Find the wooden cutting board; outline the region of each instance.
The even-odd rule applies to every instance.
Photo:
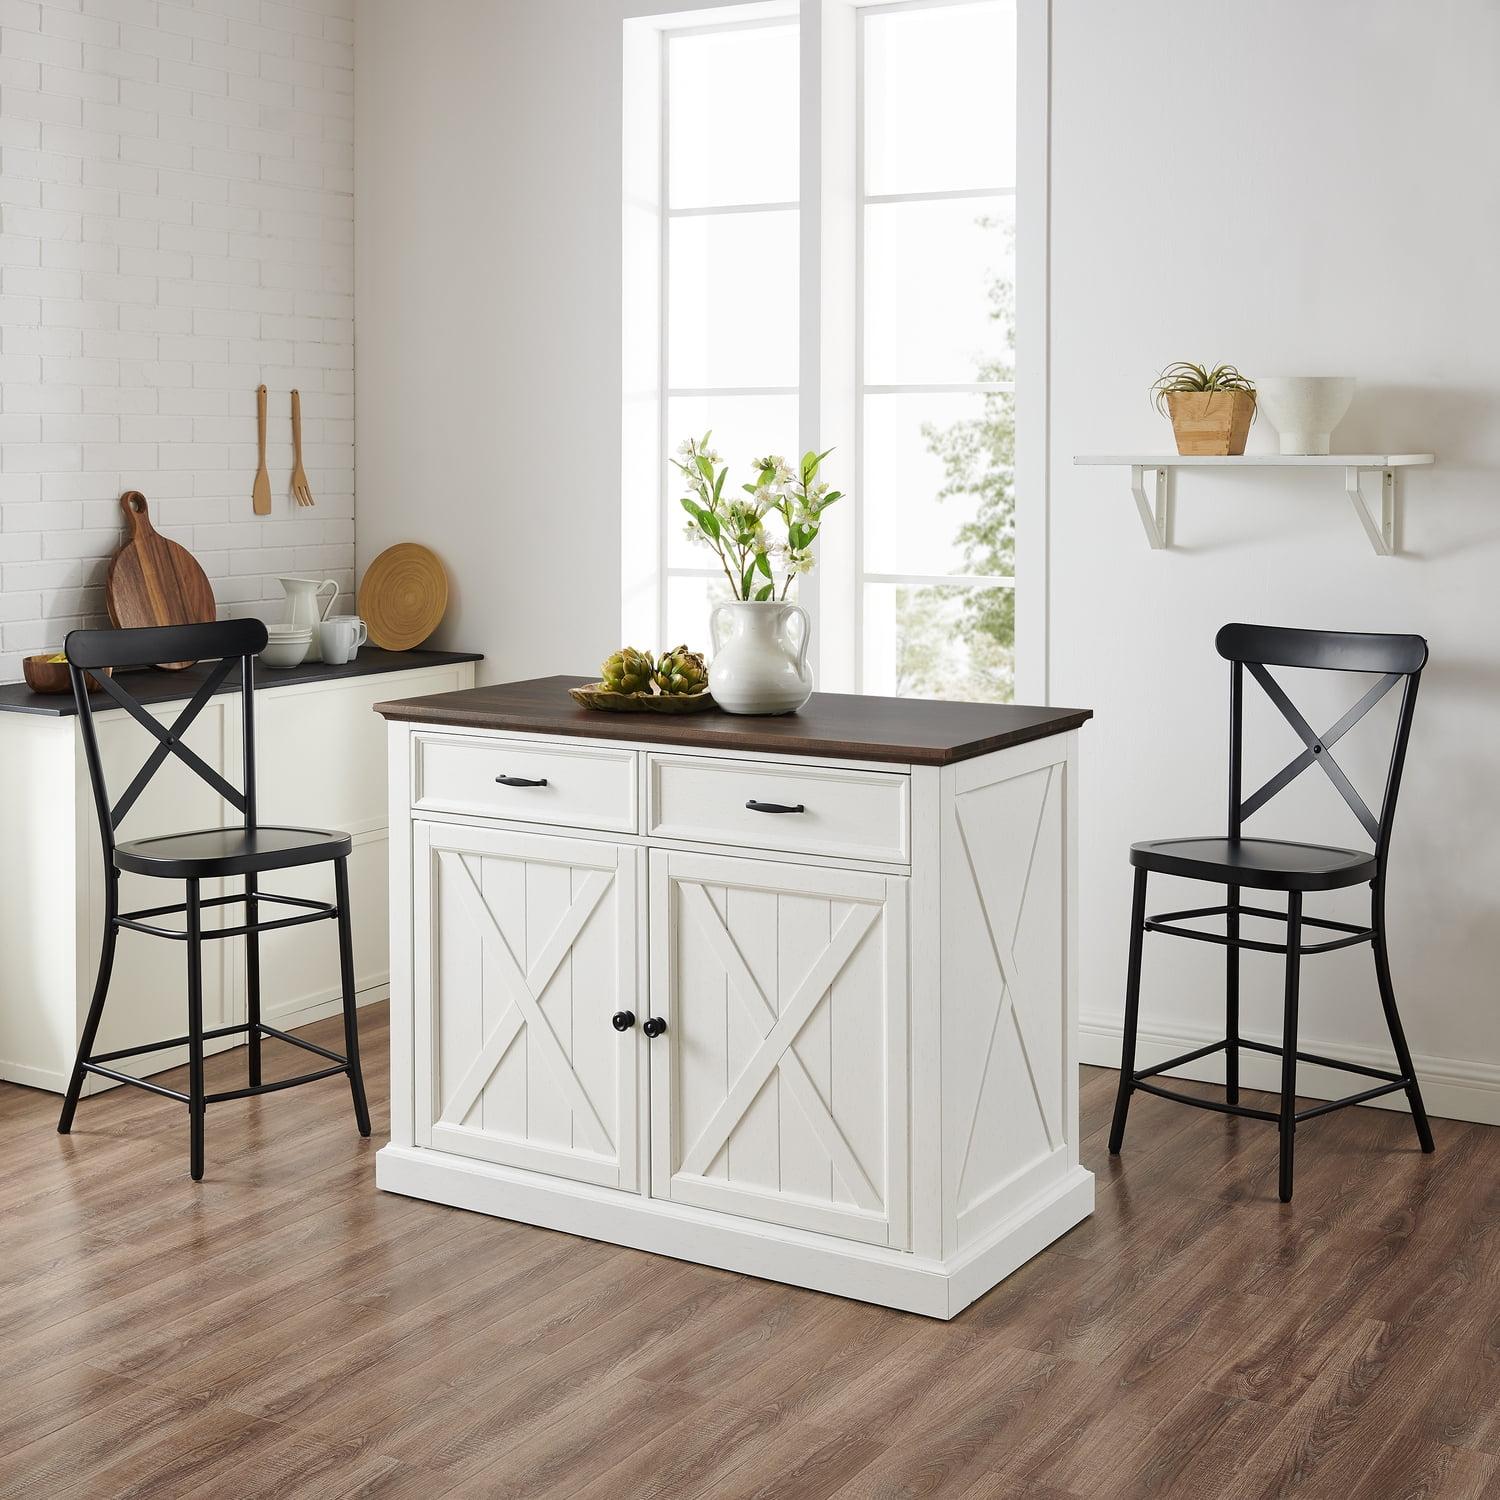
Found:
[[[161,536],[151,523],[146,498],[138,491],[125,492],[120,502],[129,530],[129,538],[116,552],[108,568],[105,585],[106,608],[112,624],[118,628],[206,623],[216,619],[216,605],[211,585],[198,562],[182,545]],[[166,670],[177,670],[193,665],[190,661],[159,663]]]
[[[403,651],[415,648],[431,635],[443,618],[448,603],[448,579],[442,562],[428,549],[416,543],[400,543],[385,550],[368,566],[357,595],[357,610],[367,625],[370,642],[387,650]]]

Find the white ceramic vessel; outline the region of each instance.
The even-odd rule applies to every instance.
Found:
[[[709,688],[718,706],[730,713],[771,715],[795,712],[810,698],[814,686],[807,660],[811,624],[805,610],[795,603],[778,601],[735,601],[718,603],[710,615],[710,633],[715,653],[709,671]],[[789,626],[794,616],[801,620],[800,642],[794,640]]]
[[[322,580],[296,577],[280,577],[279,581],[287,595],[287,608],[284,624],[309,629],[310,637],[307,660],[313,661],[321,660],[319,628],[337,598],[339,587],[336,581],[329,579]]]
[[[264,666],[277,669],[289,669],[301,665],[308,657],[314,631],[309,627],[274,626],[268,628],[268,643],[259,655],[259,661]]]
[[[1350,377],[1314,376],[1256,378],[1257,406],[1278,432],[1280,454],[1286,455],[1323,455],[1329,453],[1332,432],[1348,411],[1355,389],[1355,379]]]

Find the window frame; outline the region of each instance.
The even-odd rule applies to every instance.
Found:
[[[1015,700],[1046,703],[1051,683],[1046,624],[1050,593],[1048,324],[1051,0],[1016,0],[1016,181],[996,188],[868,195],[864,194],[864,13],[952,7],[983,0],[735,0],[664,14],[647,0],[624,23],[623,412],[621,534],[622,631],[627,642],[664,647],[669,579],[722,576],[717,568],[669,564],[669,529],[677,506],[669,460],[677,437],[667,431],[668,400],[684,396],[795,395],[799,413],[799,449],[836,447],[831,473],[853,498],[833,510],[820,538],[818,568],[798,581],[798,597],[814,621],[812,659],[820,689],[857,693],[863,673],[865,592],[870,583],[1016,589]],[[1012,383],[864,384],[864,211],[866,204],[980,197],[1009,197],[1015,204],[1016,330]],[[1016,577],[894,574],[865,571],[862,489],[864,403],[867,395],[1008,391],[1015,398]],[[679,209],[668,206],[669,42],[674,35],[782,24],[799,24],[800,192],[797,202]],[[799,382],[793,387],[669,387],[667,364],[668,234],[676,217],[796,208],[799,215]],[[647,450],[655,456],[650,474],[641,472]]]

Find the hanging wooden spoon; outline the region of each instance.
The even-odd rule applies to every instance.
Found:
[[[253,512],[258,515],[267,515],[271,513],[271,490],[266,458],[267,430],[267,387],[262,383],[257,390],[258,444],[259,461],[252,492]]]

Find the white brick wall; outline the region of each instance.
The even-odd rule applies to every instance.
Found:
[[[123,535],[117,496],[128,488],[146,493],[159,529],[192,549],[210,578],[222,613],[278,615],[283,572],[333,577],[349,592],[354,562],[353,331],[353,0],[0,0],[0,681],[20,677],[20,656],[58,645],[73,626],[102,623],[104,566]],[[249,498],[256,465],[255,387],[270,387],[269,460],[273,514],[256,518]],[[317,506],[304,510],[289,500],[291,387],[302,390],[305,462]]]

